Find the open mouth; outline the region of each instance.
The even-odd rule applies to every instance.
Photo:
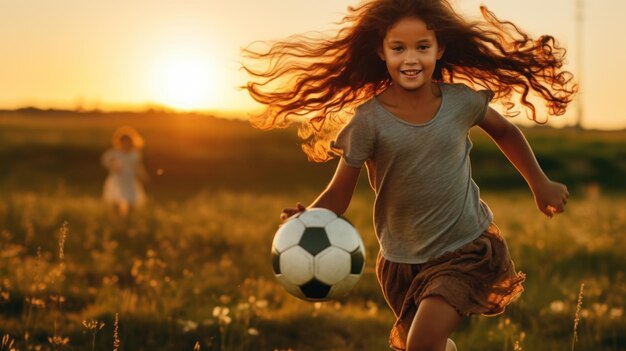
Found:
[[[415,77],[420,73],[423,71],[421,70],[401,70],[400,72],[408,77]]]

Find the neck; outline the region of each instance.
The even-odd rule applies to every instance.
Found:
[[[432,99],[440,96],[441,92],[438,84],[434,82],[432,82],[423,85],[419,88],[414,90],[407,90],[397,85],[392,84],[388,89],[391,94],[390,94],[398,105],[419,105],[426,101],[432,100]]]

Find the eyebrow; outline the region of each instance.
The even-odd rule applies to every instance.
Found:
[[[433,41],[430,39],[422,39],[417,41],[418,44],[426,43],[430,43]],[[388,43],[392,44],[403,44],[406,42],[399,40],[393,40]]]

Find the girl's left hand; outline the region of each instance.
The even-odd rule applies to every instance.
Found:
[[[567,188],[564,184],[548,180],[545,181],[533,189],[536,204],[539,210],[547,216],[551,218],[557,213],[562,213],[565,209],[569,195]]]

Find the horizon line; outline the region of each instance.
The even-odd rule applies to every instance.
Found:
[[[44,108],[32,106],[26,106],[12,109],[0,107],[0,114],[9,113],[57,114],[60,113],[83,114],[99,114],[103,115],[110,114],[153,114],[176,115],[191,115],[216,118],[221,119],[247,121],[249,115],[253,112],[245,110],[179,110],[168,106],[158,105],[152,105],[141,108],[119,109],[106,109],[94,108],[90,109],[62,108]],[[513,121],[517,126],[525,128],[532,128],[536,127],[541,128],[566,129],[581,129],[585,131],[619,132],[626,131],[626,126],[615,128],[600,128],[596,127],[592,128],[586,127],[579,128],[571,125],[557,126],[542,124],[522,125]]]
[[[129,106],[116,108],[98,108],[100,107],[86,108],[54,107],[40,107],[32,105],[27,105],[20,107],[12,108],[0,107],[0,113],[20,112],[45,113],[68,113],[87,114],[91,113],[96,114],[113,114],[118,113],[139,114],[154,113],[178,115],[199,115],[223,118],[248,120],[246,119],[255,112],[250,110],[236,110],[214,109],[179,109],[164,105],[153,104],[134,107]]]

